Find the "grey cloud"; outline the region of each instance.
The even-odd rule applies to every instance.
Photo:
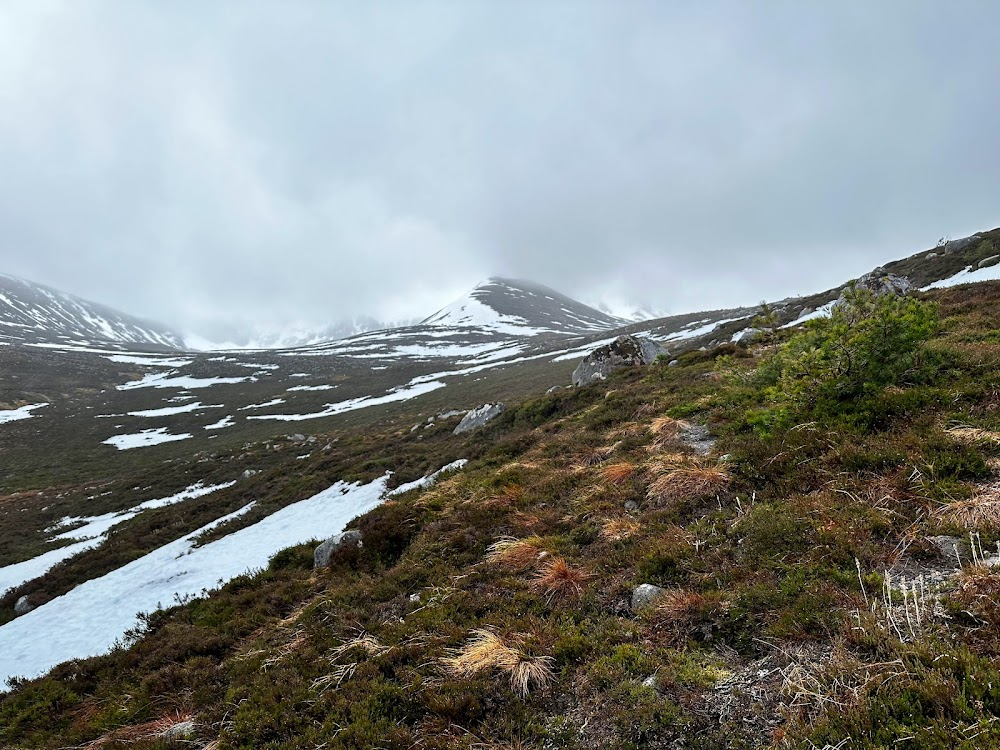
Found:
[[[995,146],[1000,110],[990,94],[1000,68],[991,35],[1000,14],[991,3],[738,3],[572,2],[224,3],[13,2],[0,9],[0,269],[180,326],[336,319],[357,314],[399,319],[429,312],[491,273],[530,278],[586,300],[629,299],[670,312],[742,304],[829,287],[876,264],[996,223],[1000,152]]]

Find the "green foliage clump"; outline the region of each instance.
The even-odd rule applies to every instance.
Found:
[[[771,407],[751,414],[747,419],[760,432],[768,433],[795,418],[864,410],[866,405],[877,410],[877,403],[887,388],[916,384],[929,381],[939,363],[924,345],[941,329],[937,305],[914,298],[889,294],[877,295],[867,290],[853,287],[846,290],[842,304],[835,305],[830,316],[809,321],[804,331],[790,339],[759,371],[758,378]]]

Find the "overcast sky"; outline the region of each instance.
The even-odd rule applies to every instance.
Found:
[[[893,259],[1000,223],[1000,53],[996,49],[999,3],[844,0],[779,2],[512,1],[188,2],[0,0],[0,269],[182,328],[205,331],[210,321],[261,323],[332,320],[360,313],[386,320],[426,315],[490,274],[529,278],[586,301],[615,300],[675,312],[744,304],[827,288]]]

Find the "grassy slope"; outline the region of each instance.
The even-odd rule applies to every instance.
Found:
[[[103,747],[191,747],[148,737],[155,727],[192,715],[196,720],[195,746],[368,748],[609,747],[731,747],[833,745],[850,736],[850,747],[992,747],[1000,745],[1000,674],[992,663],[1000,653],[1000,577],[971,567],[946,583],[944,597],[925,593],[922,622],[907,625],[898,601],[891,621],[883,608],[868,611],[886,571],[932,574],[949,566],[926,536],[969,531],[941,510],[970,499],[992,478],[1000,424],[1000,283],[937,292],[946,325],[932,346],[947,363],[929,383],[891,387],[840,413],[764,433],[750,429],[746,415],[767,404],[746,375],[767,352],[717,361],[735,348],[685,355],[679,366],[626,371],[604,384],[526,402],[465,443],[443,437],[414,460],[411,473],[460,454],[475,458],[466,470],[429,491],[398,497],[355,522],[366,534],[362,551],[342,555],[331,571],[313,575],[309,545],[280,553],[266,573],[233,581],[210,598],[156,614],[131,648],[57,668],[50,676],[19,685],[0,702],[0,744],[11,747],[85,746],[103,736]],[[310,479],[283,476],[294,464],[275,459],[261,498],[278,500],[361,469],[346,456],[316,467]],[[669,417],[708,423],[720,439],[711,458],[694,459]],[[449,660],[483,628],[500,637],[487,655],[497,665],[474,673]],[[382,469],[387,454],[412,456],[417,437],[397,426],[385,446],[357,444]],[[633,586],[649,582],[670,590],[657,608],[635,615],[627,605]],[[983,548],[995,545],[1000,517],[983,513],[978,520]],[[491,561],[488,547],[508,536],[527,541]],[[513,689],[508,672],[520,665],[530,693],[523,698]],[[960,422],[988,432],[962,433],[945,429]]]

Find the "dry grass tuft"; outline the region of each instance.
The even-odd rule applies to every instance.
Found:
[[[1000,432],[993,431],[966,425],[957,425],[945,429],[945,432],[960,442],[971,444],[1000,444]]]
[[[536,574],[531,583],[537,589],[546,593],[549,601],[558,598],[578,597],[582,595],[584,585],[591,576],[586,571],[570,566],[562,557],[555,557],[545,563]]]
[[[379,656],[389,651],[390,647],[385,646],[372,636],[362,631],[360,634],[346,641],[332,651],[332,660],[338,659],[345,654],[354,650],[358,650],[369,656]]]
[[[549,684],[553,678],[551,666],[554,660],[546,656],[529,658],[522,656],[520,661],[509,670],[512,689],[522,698],[526,698],[530,693],[533,687],[543,691]]]
[[[606,465],[601,471],[605,479],[616,485],[624,483],[634,475],[636,468],[632,463],[625,462]]]
[[[649,426],[649,432],[654,435],[662,439],[673,439],[677,437],[682,429],[688,426],[686,422],[667,416],[662,416],[654,419]]]
[[[591,467],[596,466],[608,460],[618,447],[617,443],[613,445],[601,447],[595,449],[573,464],[573,469],[579,471]]]
[[[674,462],[661,460],[655,463],[650,470],[654,477],[648,488],[647,496],[651,501],[662,503],[713,495],[723,491],[729,486],[731,478],[728,472],[720,466],[705,466],[693,461]]]
[[[495,565],[517,570],[523,569],[535,563],[542,552],[542,539],[536,536],[525,539],[519,539],[512,537],[502,537],[488,547],[484,562]]]
[[[1000,482],[981,487],[979,492],[970,499],[950,502],[934,510],[933,517],[944,523],[954,525],[967,530],[987,530],[1000,528]]]
[[[552,657],[527,657],[519,648],[525,637],[518,634],[511,637],[515,645],[508,643],[491,629],[473,630],[473,636],[465,645],[443,660],[446,669],[457,677],[470,677],[487,670],[498,670],[509,675],[512,689],[523,698],[528,696],[533,688],[544,689],[552,680]]]
[[[658,617],[672,624],[681,626],[692,622],[707,603],[707,598],[696,592],[683,589],[674,589],[664,593],[656,600],[655,612]]]
[[[600,535],[606,541],[619,541],[631,537],[640,531],[641,525],[636,521],[630,518],[616,518],[607,520],[602,523]]]

